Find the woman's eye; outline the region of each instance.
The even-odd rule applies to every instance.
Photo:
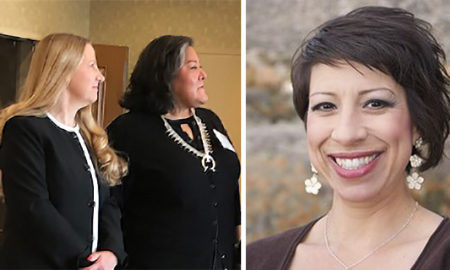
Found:
[[[322,111],[327,112],[332,110],[336,108],[337,107],[333,104],[328,102],[324,102],[313,106],[312,109],[312,111]]]
[[[390,102],[386,101],[377,99],[375,99],[367,101],[364,105],[365,108],[377,109],[381,109],[387,107],[391,107],[394,105]]]
[[[194,70],[198,68],[197,66],[193,66],[189,69]]]

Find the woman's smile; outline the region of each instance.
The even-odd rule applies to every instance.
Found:
[[[339,154],[333,154],[329,155],[329,160],[333,168],[338,175],[344,178],[354,178],[361,177],[369,173],[374,169],[382,154],[381,152],[368,152],[364,153],[360,152],[361,153]]]

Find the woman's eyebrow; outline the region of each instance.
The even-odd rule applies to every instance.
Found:
[[[387,91],[391,94],[395,96],[395,93],[390,89],[386,87],[379,87],[375,88],[366,89],[359,91],[358,95],[362,96],[363,95],[376,91]],[[311,94],[310,97],[317,95],[325,95],[333,96],[337,95],[333,92],[322,91],[318,91]]]
[[[333,92],[321,91],[317,92],[315,92],[309,95],[311,96],[308,97],[311,97],[317,95],[328,95],[333,96],[337,95]]]
[[[384,87],[376,87],[378,88],[374,88],[362,90],[359,93],[359,95],[363,95],[376,91],[386,91],[391,92],[389,93],[395,96],[394,90],[393,92],[390,88]]]

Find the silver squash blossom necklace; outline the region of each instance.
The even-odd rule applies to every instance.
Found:
[[[201,164],[205,173],[209,170],[215,172],[216,163],[214,159],[211,155],[213,151],[211,146],[209,134],[204,123],[202,122],[200,118],[196,116],[195,111],[196,110],[192,110],[193,115],[196,123],[199,128],[202,143],[204,152],[198,150],[186,142],[184,140],[172,127],[165,118],[161,115],[162,120],[163,120],[167,135],[172,139],[185,150],[193,154],[201,159]]]
[[[405,223],[392,235],[384,241],[377,246],[371,251],[363,257],[357,261],[349,265],[345,264],[335,253],[330,247],[329,244],[327,232],[328,230],[328,214],[325,218],[325,221],[324,238],[327,250],[332,257],[342,266],[344,270],[349,270],[361,263],[375,253],[376,251],[385,246],[398,236],[409,224],[413,218],[418,208],[418,203],[416,200],[414,208]]]

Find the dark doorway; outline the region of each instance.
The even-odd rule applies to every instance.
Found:
[[[31,58],[32,52],[37,41],[29,39],[25,39],[7,35],[0,34],[0,108],[3,108],[15,101],[18,94],[27,74]]]

